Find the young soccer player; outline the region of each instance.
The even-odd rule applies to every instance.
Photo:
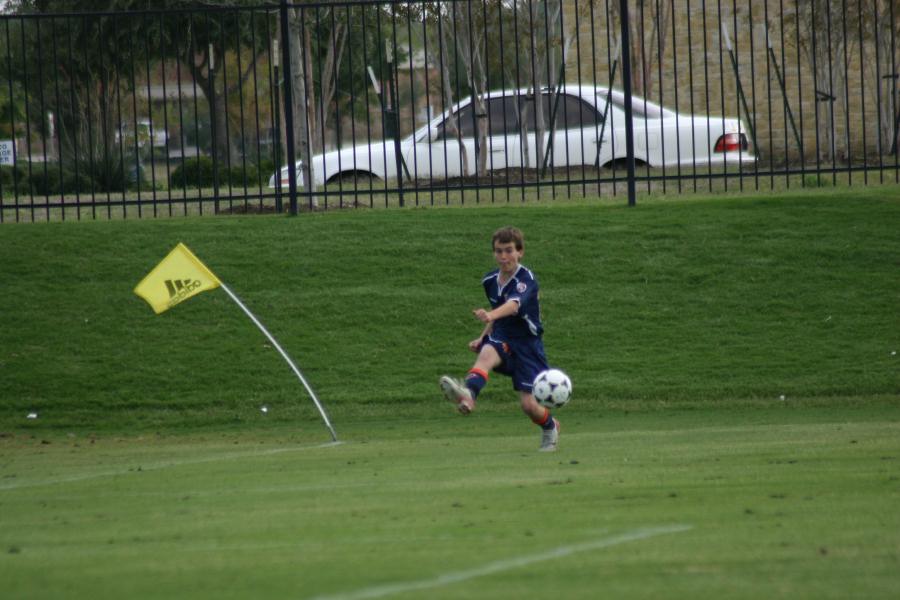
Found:
[[[469,349],[479,355],[463,382],[447,376],[440,377],[440,386],[447,399],[455,403],[460,413],[467,415],[474,410],[477,397],[487,382],[492,370],[512,378],[513,389],[519,392],[521,409],[542,429],[542,439],[539,451],[556,451],[559,437],[559,422],[532,396],[532,383],[537,375],[548,367],[542,340],[543,329],[538,296],[539,286],[532,272],[519,263],[524,254],[524,240],[522,232],[514,227],[504,227],[494,233],[492,239],[493,255],[499,268],[485,275],[482,282],[491,310],[480,308],[473,310],[474,316],[485,325],[480,336],[469,343]]]

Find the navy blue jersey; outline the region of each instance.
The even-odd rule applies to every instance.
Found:
[[[521,264],[514,275],[501,288],[499,280],[500,272],[498,268],[485,276],[482,281],[486,295],[493,310],[511,300],[515,300],[520,304],[517,314],[494,321],[491,336],[500,339],[518,340],[532,338],[540,338],[543,332],[538,294],[539,286],[532,272]]]

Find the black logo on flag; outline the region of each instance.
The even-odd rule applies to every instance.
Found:
[[[164,280],[169,293],[170,300],[180,299],[201,286],[201,282],[197,280],[187,279],[182,280]]]

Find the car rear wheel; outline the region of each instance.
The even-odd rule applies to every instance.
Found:
[[[377,177],[368,172],[358,171],[350,171],[336,174],[327,180],[327,185],[340,185],[343,187],[358,188],[367,188],[377,180]]]

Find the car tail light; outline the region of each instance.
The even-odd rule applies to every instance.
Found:
[[[718,153],[734,151],[747,150],[748,146],[747,138],[744,134],[732,133],[721,135],[717,141],[713,150]]]

